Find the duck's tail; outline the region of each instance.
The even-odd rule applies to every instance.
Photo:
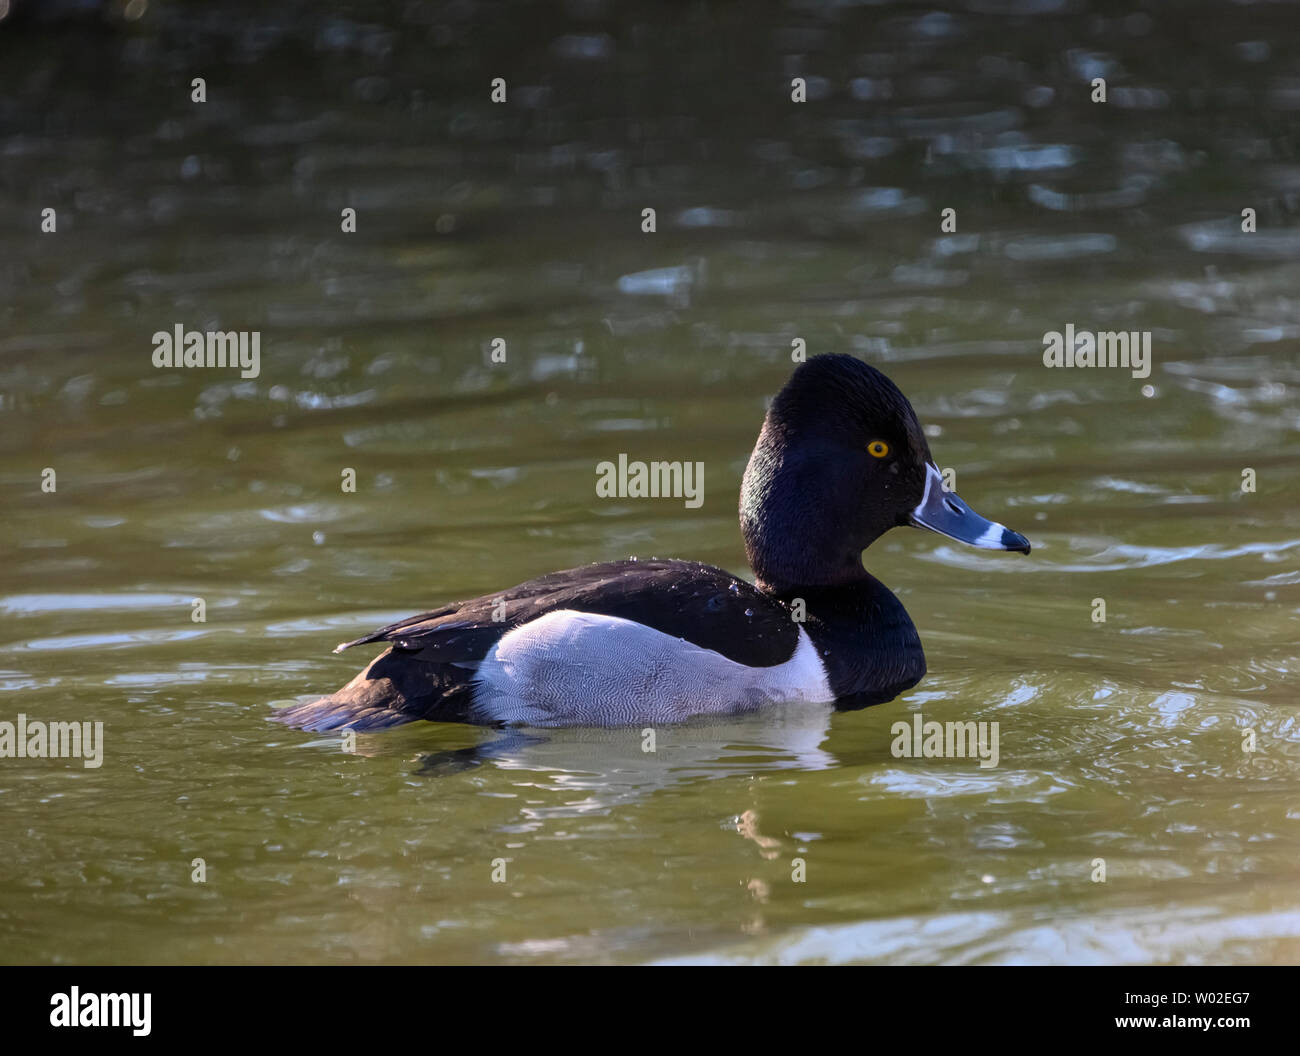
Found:
[[[339,690],[319,699],[278,709],[271,717],[275,721],[306,731],[349,729],[366,732],[384,730],[419,720],[469,722],[469,708],[473,692],[473,673],[453,665],[421,662],[411,653],[389,649]]]

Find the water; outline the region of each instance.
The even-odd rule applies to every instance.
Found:
[[[127,27],[1,26],[0,442],[6,558],[0,566],[0,716],[105,722],[104,762],[1,760],[0,957],[9,962],[1286,962],[1300,958],[1300,733],[1295,718],[1300,240],[1296,235],[1297,26],[1284,8],[1230,4],[1120,16],[1102,4],[970,4],[966,9],[682,7],[667,28],[654,4],[574,3],[548,21],[504,6],[332,5],[333,10],[170,4]],[[976,551],[900,528],[868,551],[867,567],[901,594],[925,642],[931,674],[895,703],[834,717],[782,714],[661,731],[651,755],[636,731],[557,731],[538,738],[427,723],[358,739],[357,751],[268,723],[271,706],[337,688],[365,661],[330,648],[387,621],[562,567],[632,555],[693,557],[744,573],[734,497],[768,397],[784,382],[794,339],[881,365],[910,397],[964,499],[1032,538],[1031,557]],[[705,462],[705,503],[595,499],[595,464],[619,455]],[[152,368],[150,334],[175,326],[262,331],[260,374]],[[1152,331],[1151,375],[1043,367],[1043,333],[1066,327]],[[1000,765],[891,755],[891,724],[914,715],[1000,723]],[[492,76],[509,79],[509,105],[487,101]],[[809,103],[788,101],[792,76],[809,77]],[[1088,102],[1091,76],[1108,77],[1110,101]],[[207,77],[208,103],[189,102],[191,77]],[[57,234],[37,232],[44,207],[57,208]],[[640,233],[644,207],[657,208],[658,233]],[[1244,207],[1258,210],[1258,233],[1240,233]],[[940,209],[957,209],[957,232],[939,231]],[[345,206],[358,209],[356,234],[339,231]]]

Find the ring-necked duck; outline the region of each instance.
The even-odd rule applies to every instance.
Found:
[[[976,547],[1030,553],[1027,538],[977,514],[953,493],[947,493],[909,400],[881,372],[848,355],[822,355],[801,364],[772,403],[742,481],[740,522],[755,586],[713,566],[681,560],[624,560],[554,572],[500,593],[453,604],[394,624],[336,648],[386,641],[390,647],[342,689],[329,696],[280,710],[276,719],[306,730],[378,730],[417,720],[557,726],[669,723],[699,715],[749,712],[771,702],[805,702],[854,709],[889,700],[918,682],[927,670],[919,636],[895,594],[863,569],[862,552],[880,535],[899,524],[923,527]]]

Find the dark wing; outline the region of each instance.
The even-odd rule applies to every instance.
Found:
[[[371,642],[391,642],[393,649],[430,664],[480,660],[505,632],[552,611],[566,609],[627,619],[719,653],[730,660],[750,666],[772,666],[790,659],[798,643],[798,628],[784,604],[720,568],[693,562],[669,560],[628,560],[591,565],[545,575],[499,593],[454,604],[403,620],[339,647],[336,651]]]

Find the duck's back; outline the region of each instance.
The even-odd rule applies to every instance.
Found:
[[[722,569],[694,562],[670,560],[628,560],[586,566],[542,576],[501,593],[472,599],[403,620],[338,648],[384,641],[391,647],[340,691],[319,700],[282,710],[276,718],[303,729],[382,729],[419,719],[540,725],[598,725],[679,721],[692,715],[748,711],[774,699],[831,700],[825,673],[810,640],[783,603]]]

